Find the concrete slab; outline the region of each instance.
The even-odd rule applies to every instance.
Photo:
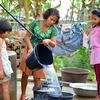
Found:
[[[74,100],[97,100],[94,98],[85,98],[76,96],[72,88],[71,88],[67,85],[65,86],[64,86],[62,90],[66,92],[73,93],[75,95],[73,99]],[[33,93],[32,89],[34,85],[33,81],[33,77],[29,77],[29,81],[28,79],[29,83],[28,81],[27,92],[27,97],[29,97],[29,100],[32,98],[33,98]],[[20,82],[21,78],[21,72],[19,69],[17,72],[17,100],[19,100],[21,92],[21,80]]]
[[[65,87],[64,85],[63,90],[65,92],[73,93],[75,95],[73,99],[74,100],[97,100],[94,98],[85,98],[76,96],[72,88],[71,88],[67,86]],[[34,85],[33,84],[32,82],[29,82],[27,88],[27,96],[29,99],[29,100],[33,97],[33,93],[32,89]],[[19,100],[21,92],[21,85],[19,84],[21,84],[19,80],[17,83],[17,100]]]

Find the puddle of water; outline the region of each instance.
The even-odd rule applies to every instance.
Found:
[[[56,96],[62,96],[62,92],[59,81],[58,82],[58,78],[55,70],[53,64],[49,65],[44,66],[46,73],[45,75],[48,89],[52,90],[50,92],[50,94],[52,94]]]

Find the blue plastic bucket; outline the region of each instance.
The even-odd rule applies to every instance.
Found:
[[[58,96],[54,94],[51,94],[47,92],[42,91],[44,92],[37,90],[32,92],[34,93],[34,98],[31,100],[73,100],[73,94],[71,93],[66,92],[62,92],[62,96]]]
[[[34,69],[38,69],[43,68],[43,65],[49,65],[53,63],[53,57],[52,52],[48,47],[43,45],[44,44],[39,44],[35,46],[34,49],[31,54],[27,57],[26,61],[26,65],[27,65],[29,69],[33,70]]]
[[[32,92],[34,93],[34,95],[33,100],[48,100],[48,96],[47,92],[42,91],[44,92],[37,90]]]
[[[48,96],[48,100],[73,100],[73,94],[72,93],[62,92],[62,96],[57,96],[54,94],[49,94]]]

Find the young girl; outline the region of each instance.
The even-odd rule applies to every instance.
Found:
[[[44,12],[43,16],[43,20],[41,21],[37,20],[33,20],[29,25],[29,28],[32,33],[36,35],[32,35],[30,39],[30,34],[28,33],[26,33],[25,40],[27,45],[27,49],[25,49],[23,53],[22,58],[20,65],[20,69],[22,70],[23,74],[22,73],[21,86],[22,93],[20,99],[21,100],[25,100],[26,90],[28,76],[33,76],[34,80],[34,87],[36,87],[37,88],[41,86],[41,79],[44,78],[45,78],[45,74],[43,70],[45,69],[41,69],[36,71],[29,70],[28,67],[27,67],[25,62],[27,55],[28,54],[32,52],[34,45],[39,44],[37,43],[42,43],[47,46],[47,45],[51,45],[49,46],[54,47],[56,43],[56,39],[55,37],[57,33],[57,31],[54,25],[55,24],[57,24],[59,20],[59,13],[57,9],[52,8],[48,9],[48,10]]]
[[[94,67],[96,77],[97,85],[97,92],[98,96],[97,96],[99,99],[97,100],[100,100],[100,13],[100,8],[98,9],[94,9],[92,12],[92,22],[94,25],[94,27],[91,32],[90,37],[91,52],[91,63]]]
[[[4,100],[10,100],[9,87],[9,81],[11,77],[11,73],[13,72],[11,66],[11,64],[8,58],[6,47],[5,40],[4,39],[8,37],[8,33],[12,30],[11,24],[10,26],[9,22],[6,21],[8,20],[0,20],[0,91],[3,91],[3,96]]]

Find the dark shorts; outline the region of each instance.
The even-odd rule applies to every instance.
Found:
[[[100,94],[100,64],[95,64],[94,67],[96,77],[97,85],[97,92],[99,96]]]
[[[97,83],[98,81],[100,84],[100,64],[95,64],[94,67],[95,72],[96,76]]]

